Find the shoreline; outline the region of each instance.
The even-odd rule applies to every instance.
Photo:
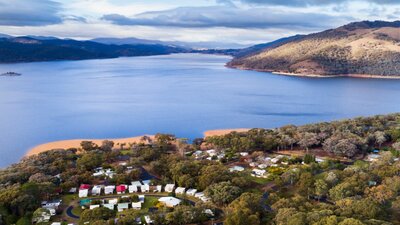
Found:
[[[245,67],[241,67],[226,65],[226,67],[234,69],[251,71],[262,72],[266,72],[270,73],[274,75],[289,76],[293,77],[314,78],[350,78],[371,79],[381,79],[396,80],[400,80],[400,76],[386,76],[380,75],[356,74],[352,74],[332,75],[310,74],[282,72],[270,70],[254,69]]]
[[[204,138],[212,136],[220,136],[228,134],[232,132],[246,132],[252,129],[253,128],[234,128],[230,129],[222,129],[208,130],[202,133]]]
[[[128,143],[141,142],[141,138],[145,136],[150,137],[152,140],[154,137],[154,135],[141,135],[143,136],[139,136],[127,138],[98,139],[77,139],[63,140],[51,142],[44,143],[36,146],[30,149],[25,153],[23,157],[27,157],[51,150],[59,149],[80,148],[80,143],[83,141],[91,141],[96,144],[100,146],[104,140],[114,141],[114,148],[121,147],[120,144]]]
[[[115,143],[114,148],[122,147],[119,144],[128,143],[132,143],[136,142],[137,143],[141,142],[141,138],[145,136],[149,137],[154,140],[154,135],[142,135],[140,136],[132,137],[128,138],[96,139],[75,139],[63,140],[51,142],[44,143],[33,147],[26,152],[23,157],[30,157],[28,156],[36,155],[40,153],[57,149],[80,148],[80,143],[83,141],[91,141],[96,144],[100,146],[103,141],[106,140],[112,141]],[[251,129],[249,128],[236,128],[232,129],[224,129],[208,130],[202,133],[204,138],[211,136],[221,136],[235,131],[238,132],[245,132]]]

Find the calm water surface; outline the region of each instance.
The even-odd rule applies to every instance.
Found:
[[[400,80],[375,80],[344,78],[321,79],[288,77],[256,72],[235,70],[223,67],[230,57],[221,56],[188,54],[178,54],[166,56],[124,58],[101,60],[71,61],[12,64],[0,65],[0,73],[11,71],[22,73],[22,77],[0,77],[0,168],[19,160],[30,147],[46,142],[66,139],[85,138],[110,138],[127,137],[160,132],[173,133],[180,137],[201,137],[203,131],[211,129],[253,127],[263,127],[267,128],[290,124],[302,124],[368,115],[400,112]]]

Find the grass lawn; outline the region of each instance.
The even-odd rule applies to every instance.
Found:
[[[142,206],[142,209],[148,210],[150,208],[155,206],[158,202],[158,198],[153,196],[145,196],[145,200]]]
[[[83,210],[80,206],[76,206],[72,209],[72,213],[77,216],[80,216]]]
[[[267,178],[264,178],[249,176],[250,180],[258,184],[264,185],[270,182],[272,181]]]
[[[133,150],[122,150],[120,151],[122,155],[127,155],[133,152],[131,151]]]
[[[62,198],[62,200],[63,204],[68,205],[74,200],[77,198],[76,194],[67,194],[69,195],[64,195]]]

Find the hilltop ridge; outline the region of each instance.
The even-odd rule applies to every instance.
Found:
[[[304,36],[273,47],[265,49],[257,53],[249,54],[236,58],[227,65],[235,68],[301,75],[342,76],[348,75],[394,77],[400,77],[399,67],[400,65],[400,21],[389,22],[383,21],[364,21],[352,23],[333,29]]]

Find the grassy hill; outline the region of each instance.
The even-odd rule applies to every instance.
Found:
[[[338,28],[304,36],[270,48],[265,49],[260,52],[250,53],[244,56],[236,58],[227,65],[229,66],[242,69],[248,69],[264,71],[310,75],[314,74],[321,75],[368,75],[391,76],[400,76],[400,21],[392,22],[376,21],[372,22],[368,21],[362,21],[349,24]]]

